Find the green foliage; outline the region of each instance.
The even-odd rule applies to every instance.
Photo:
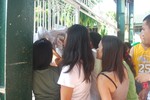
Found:
[[[81,24],[90,28],[90,29],[94,28],[98,28],[98,33],[100,33],[102,37],[106,35],[107,35],[107,29],[105,24],[103,23],[99,23],[95,20],[86,15],[81,12],[80,15],[80,24]]]
[[[66,21],[66,25],[69,26],[70,26],[74,23],[72,22],[73,18],[72,19],[73,15],[72,17],[74,10],[71,5],[69,5],[67,4],[64,9],[65,9],[67,10],[62,13],[66,13],[66,16],[64,16],[64,21]]]
[[[93,27],[98,25],[98,22],[95,20],[86,15],[81,12],[80,13],[80,24],[84,25],[85,26],[89,26],[87,27],[93,28]]]
[[[99,2],[103,2],[103,0],[92,0],[90,1],[94,3]]]
[[[107,30],[106,25],[102,24],[101,27],[100,32],[102,37],[106,35],[107,35]]]
[[[114,20],[116,20],[116,13],[112,11],[110,11],[106,13],[107,16]]]

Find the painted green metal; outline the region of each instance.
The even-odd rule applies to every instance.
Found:
[[[0,100],[4,100],[4,94],[1,94],[0,92]]]
[[[132,43],[133,41],[133,37],[134,33],[133,35],[134,31],[133,27],[134,23],[133,21],[133,17],[134,11],[133,13],[134,9],[134,0],[131,0],[129,3],[129,42]]]
[[[5,21],[6,23],[6,2],[4,0],[0,0],[0,13],[1,11],[0,18],[0,45],[1,43],[0,48],[0,88],[5,88],[5,83],[4,79],[5,75],[4,77],[4,72],[5,58],[5,43],[6,29],[5,31],[6,27],[5,28],[6,24]],[[4,100],[4,98],[5,94],[0,93],[0,100]]]
[[[1,42],[0,49],[0,86],[6,87],[6,91],[5,96],[1,94],[0,93],[0,98],[6,100],[32,100],[32,54],[33,34],[33,24],[34,18],[33,20],[34,14],[34,0],[0,0],[0,12],[1,10],[0,19],[0,44]],[[5,85],[4,81],[5,79],[6,81],[6,85]],[[5,74],[6,72],[6,76],[4,76]]]
[[[5,17],[6,11],[6,4],[5,0],[0,0],[0,13],[1,11],[0,18],[0,45],[1,43],[0,48],[0,87],[4,87],[4,67],[5,53],[5,33],[6,33],[5,29],[7,29],[5,27],[6,23],[5,25],[6,19],[6,15]]]
[[[117,34],[119,38],[123,41],[124,41],[124,37],[125,27],[125,0],[117,0],[117,26],[120,31],[118,31],[118,34]]]

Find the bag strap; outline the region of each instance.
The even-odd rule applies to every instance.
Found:
[[[105,76],[106,77],[113,83],[117,90],[117,85],[115,83],[110,77],[103,73],[100,73],[100,74]]]

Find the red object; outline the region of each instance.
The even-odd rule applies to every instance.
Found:
[[[149,87],[149,86],[148,82],[143,82],[142,85],[143,89],[145,89]]]

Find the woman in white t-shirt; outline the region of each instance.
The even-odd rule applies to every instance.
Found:
[[[61,86],[61,91],[60,89],[61,96],[61,100],[90,100],[90,96],[91,78],[91,73],[94,68],[94,57],[93,57],[90,45],[90,42],[88,30],[84,26],[77,24],[74,25],[67,29],[67,35],[65,41],[65,46],[62,58],[62,64],[61,62],[62,69],[58,82]]]

